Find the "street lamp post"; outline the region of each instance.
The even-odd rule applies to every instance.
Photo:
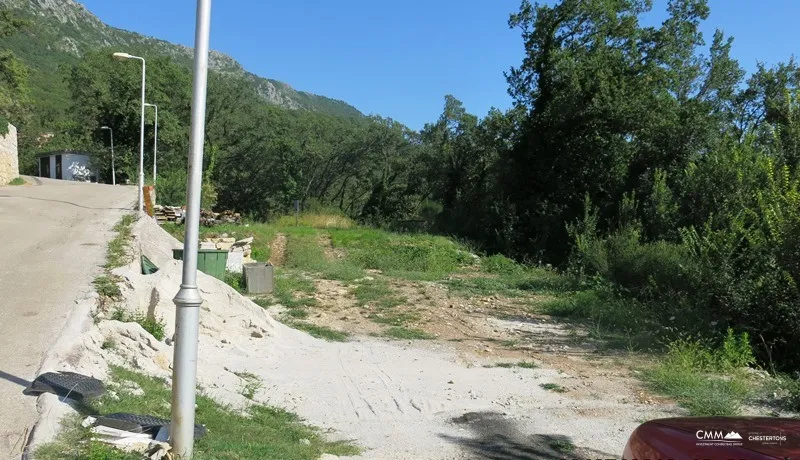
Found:
[[[154,145],[153,168],[153,186],[157,185],[156,184],[157,176],[157,157],[158,135],[158,106],[155,104],[146,103],[145,106],[154,108],[155,112],[154,133]]]
[[[115,162],[114,150],[113,135],[113,129],[107,126],[102,126],[101,129],[104,130],[108,130],[110,133],[110,139],[111,151],[112,159],[111,157],[112,175],[112,185],[116,185]]]
[[[197,285],[197,264],[199,241],[199,225],[205,128],[208,61],[211,7],[211,0],[197,0],[193,82],[193,94],[191,112],[190,150],[188,164],[187,207],[186,213],[182,281],[179,291],[173,300],[176,306],[176,322],[173,368],[170,440],[173,452],[180,459],[191,459],[193,452],[196,393],[196,382],[200,307],[203,301]]]
[[[139,169],[138,192],[138,208],[139,212],[142,212],[144,207],[143,205],[144,169],[144,146],[145,112],[145,103],[146,67],[146,63],[144,58],[131,55],[127,53],[118,52],[113,54],[113,57],[120,60],[133,59],[141,60],[142,64],[141,106],[140,135],[140,148]]]

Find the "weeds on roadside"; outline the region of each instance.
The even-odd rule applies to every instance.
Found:
[[[224,406],[201,393],[197,399],[196,420],[207,427],[208,434],[196,441],[194,459],[201,460],[227,458],[245,460],[307,460],[316,459],[325,453],[337,456],[350,456],[360,454],[360,449],[347,441],[327,442],[319,429],[304,425],[297,415],[280,409],[253,403],[243,411]],[[117,412],[127,412],[169,418],[170,390],[163,380],[113,366],[110,370],[112,382],[132,381],[145,395],[135,395],[123,389],[116,392],[116,398],[107,395],[80,415],[66,421],[64,428],[55,441],[35,450],[35,458],[42,460],[138,460],[142,455],[126,453],[91,439],[91,433],[80,425],[81,418],[92,413],[107,414]]]
[[[535,369],[539,367],[535,362],[520,361],[518,362],[502,362],[484,366],[490,368],[516,368]]]
[[[136,219],[135,214],[126,214],[121,219],[112,229],[118,234],[108,243],[107,252],[107,261],[104,267],[108,270],[120,267],[130,263],[130,256],[127,250],[132,234],[132,226]]]
[[[252,400],[254,399],[255,395],[259,390],[263,388],[263,383],[260,378],[256,375],[252,373],[246,372],[234,372],[235,375],[241,379],[242,379],[243,383],[241,390],[241,394],[246,398]]]
[[[160,318],[152,317],[148,315],[138,312],[134,314],[130,314],[122,308],[117,308],[112,312],[111,319],[122,322],[129,322],[138,323],[141,327],[155,338],[160,341],[165,338],[165,329],[166,323]]]
[[[13,186],[18,186],[25,185],[26,181],[21,177],[17,177],[13,179],[6,185]]]
[[[293,321],[286,323],[291,327],[305,332],[314,337],[329,341],[344,342],[348,340],[349,334],[339,331],[334,330],[330,328],[297,321]]]
[[[93,282],[96,292],[101,296],[113,300],[117,300],[121,297],[122,293],[118,283],[121,282],[121,278],[113,275],[103,275],[95,278]]]
[[[413,328],[409,328],[401,326],[396,326],[388,329],[382,334],[386,337],[401,340],[427,340],[434,339],[435,337],[422,330]]]
[[[567,389],[557,384],[553,383],[542,383],[544,384],[540,384],[540,387],[546,390],[555,392],[560,393],[564,393],[568,390]]]

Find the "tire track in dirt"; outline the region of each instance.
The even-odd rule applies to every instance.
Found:
[[[326,260],[329,262],[340,260],[344,258],[345,254],[343,249],[334,247],[330,235],[326,233],[320,233],[317,238],[317,243],[323,250],[324,255]]]
[[[270,256],[269,261],[273,266],[281,266],[285,264],[286,258],[286,254],[287,238],[285,234],[281,233],[277,233],[274,239],[270,244],[271,252]]]

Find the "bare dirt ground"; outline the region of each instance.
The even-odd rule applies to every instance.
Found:
[[[393,309],[393,315],[411,318],[404,326],[422,330],[436,338],[432,342],[445,344],[457,352],[460,359],[468,365],[490,366],[494,363],[533,363],[537,366],[555,369],[564,376],[561,380],[571,398],[596,400],[611,397],[621,402],[635,402],[648,405],[668,404],[663,398],[650,394],[635,377],[636,368],[644,363],[645,357],[624,351],[607,349],[602,341],[592,339],[586,328],[573,324],[565,323],[547,315],[533,313],[537,302],[543,300],[540,296],[512,297],[498,295],[484,296],[461,295],[450,292],[446,286],[433,282],[414,282],[393,279],[388,281],[392,289],[407,301]],[[314,296],[317,302],[308,319],[314,325],[325,326],[357,336],[375,336],[387,328],[369,318],[380,308],[368,304],[360,306],[349,287],[338,281],[316,280],[317,291]],[[407,345],[426,346],[426,342],[408,341]],[[603,411],[587,410],[585,412],[601,416]],[[381,273],[372,273],[371,277],[381,278]]]

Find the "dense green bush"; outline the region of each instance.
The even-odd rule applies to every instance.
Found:
[[[798,290],[800,246],[800,189],[798,178],[788,166],[777,166],[766,154],[756,155],[749,149],[736,148],[709,155],[708,160],[695,163],[686,173],[686,181],[695,181],[701,176],[709,184],[731,177],[728,165],[738,165],[738,181],[745,190],[729,190],[727,194],[716,196],[717,214],[710,214],[702,226],[678,228],[679,241],[645,241],[635,221],[603,235],[597,231],[596,213],[589,204],[583,219],[568,228],[575,242],[571,267],[585,278],[598,276],[614,285],[619,295],[633,297],[662,320],[669,319],[677,333],[702,333],[713,340],[723,340],[728,328],[749,332],[760,359],[787,368],[800,364],[800,295]],[[692,208],[687,215],[694,220],[696,209]],[[754,189],[757,180],[763,180],[759,189]],[[750,160],[743,161],[744,151]]]

